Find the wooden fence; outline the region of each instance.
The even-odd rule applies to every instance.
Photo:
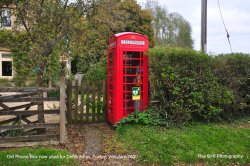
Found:
[[[51,143],[57,143],[60,137],[58,130],[60,125],[60,123],[45,123],[44,115],[53,114],[60,114],[59,108],[55,109],[48,110],[44,109],[44,101],[59,101],[59,97],[43,97],[43,93],[53,90],[59,90],[59,88],[0,88],[0,94],[3,96],[0,96],[0,107],[3,107],[0,110],[0,147],[14,147],[32,145],[42,143],[42,144]],[[57,130],[53,130],[53,134],[49,133],[49,129],[57,129]],[[38,142],[32,142],[37,140]],[[44,141],[40,143],[39,141]]]
[[[13,147],[28,146],[50,144],[65,144],[67,138],[66,129],[66,113],[65,115],[66,107],[66,94],[65,90],[66,86],[65,81],[65,70],[66,62],[62,60],[62,67],[60,79],[60,88],[51,88],[31,87],[27,88],[5,87],[0,87],[0,147]],[[59,105],[53,109],[44,107],[44,102],[48,101],[57,102]],[[51,91],[59,91],[59,97],[47,97],[46,93]],[[48,121],[46,119],[47,115],[52,115]],[[54,120],[56,115],[60,115],[56,117],[58,118],[57,122]]]
[[[100,81],[92,82],[82,79],[81,83],[79,84],[77,80],[71,81],[72,80],[67,80],[67,88],[66,92],[67,96],[67,110],[66,115],[68,124],[69,123],[94,123],[101,122],[106,120],[106,82],[104,81]]]

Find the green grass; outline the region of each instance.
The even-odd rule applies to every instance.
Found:
[[[72,159],[72,154],[65,150],[61,150],[50,148],[36,147],[38,148],[30,148],[26,147],[26,148],[3,150],[0,151],[0,160],[1,166],[13,166],[11,165],[26,166],[32,165],[41,166],[52,166],[71,165],[78,165],[77,160],[73,158]]]
[[[116,133],[117,135],[115,139],[118,139],[130,152],[134,151],[138,154],[140,162],[151,164],[153,163],[170,165],[171,164],[181,163],[192,164],[203,163],[207,165],[218,163],[218,164],[223,165],[231,164],[237,162],[241,164],[250,164],[250,128],[242,127],[242,125],[232,126],[228,125],[202,124],[194,124],[187,127],[167,129],[167,128],[136,125],[126,125],[117,129]],[[216,155],[221,154],[228,155],[223,157],[230,157],[229,155],[243,155],[243,159],[237,157],[237,159],[227,159]],[[206,157],[203,160],[202,157]]]

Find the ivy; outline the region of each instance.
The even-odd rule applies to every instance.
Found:
[[[11,43],[14,39],[13,33],[11,31],[3,29],[1,29],[0,32],[0,44],[5,45],[3,46],[7,46],[11,44]]]
[[[4,45],[5,46],[9,46],[11,49],[13,60],[13,65],[15,73],[14,81],[17,87],[18,86],[35,86],[36,84],[37,72],[43,72],[39,70],[36,70],[39,65],[39,61],[44,61],[46,65],[44,73],[44,75],[43,80],[46,84],[47,80],[51,80],[55,83],[59,78],[60,61],[59,60],[60,57],[58,51],[56,50],[46,58],[42,58],[34,53],[33,52],[32,50],[34,46],[25,32],[13,33],[12,31],[4,30],[0,30],[0,43]]]

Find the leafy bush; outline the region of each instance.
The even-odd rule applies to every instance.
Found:
[[[240,114],[241,115],[245,116],[247,113],[249,116],[250,108],[250,54],[234,53],[232,54],[226,54],[220,55],[214,58],[214,65],[213,67],[215,75],[217,75],[221,84],[232,90],[235,97],[234,103],[229,107],[225,110],[223,112],[223,116],[227,116],[228,120]]]
[[[88,71],[86,72],[85,77],[88,80],[92,81],[105,80],[106,78],[107,72],[106,74],[107,69],[106,71],[107,65],[106,60],[101,60],[103,61],[100,61],[96,63],[91,65]]]
[[[229,106],[233,103],[234,97],[233,92],[226,87],[220,84],[219,80],[212,70],[213,65],[213,61],[212,57],[202,53],[191,50],[175,48],[176,49],[162,48],[154,48],[149,51],[150,59],[150,78],[155,87],[156,91],[155,99],[159,101],[156,106],[162,116],[172,123],[181,123],[193,120],[203,121],[220,120],[219,116],[225,107]]]
[[[119,127],[123,125],[124,124],[138,124],[154,126],[168,126],[168,124],[166,120],[160,117],[159,113],[155,110],[151,108],[143,112],[138,112],[140,113],[135,112],[129,115],[123,119],[119,121],[119,122],[115,125]]]

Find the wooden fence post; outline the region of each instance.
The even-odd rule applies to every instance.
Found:
[[[103,83],[103,101],[104,105],[103,110],[103,116],[105,122],[107,119],[107,80],[104,80]]]
[[[66,61],[63,61],[61,65],[62,65],[60,83],[60,142],[61,144],[65,144],[66,140],[66,112],[65,114],[66,109],[66,105],[65,98],[66,100],[65,87],[65,73]]]
[[[92,122],[95,122],[96,120],[96,100],[95,102],[96,94],[96,84],[94,81],[91,85],[92,88],[91,97],[92,102],[91,103],[92,117]]]
[[[75,101],[74,99],[75,104],[74,113],[74,120],[72,121],[76,122],[79,121],[78,116],[79,118],[78,109],[79,111],[78,102],[79,88],[78,80],[75,80],[75,88],[74,86],[75,90],[74,93],[74,97]]]
[[[80,92],[81,96],[80,101],[80,116],[79,121],[83,122],[82,121],[85,119],[83,117],[85,116],[83,115],[84,113],[84,109],[85,103],[84,99],[85,95],[84,97],[85,93],[85,85],[84,87],[85,84],[84,79],[83,77],[81,81]]]
[[[44,123],[45,121],[44,116],[45,115],[42,114],[38,115],[38,122],[40,123]],[[37,98],[43,98],[43,93],[42,89],[39,89],[38,87],[37,92]],[[38,110],[39,110],[43,111],[44,109],[44,102],[38,102]]]
[[[89,115],[90,110],[89,112],[90,106],[90,97],[91,89],[90,82],[86,80],[85,79],[85,83],[86,87],[85,85],[86,89],[86,123],[89,123],[89,117],[90,113]]]
[[[101,101],[101,96],[102,90],[101,92],[102,88],[101,90],[102,86],[101,88],[102,84],[102,82],[98,81],[97,88],[97,101],[96,105],[97,109],[97,121],[100,122],[100,118],[101,110],[102,109],[100,105]]]
[[[45,123],[45,118],[44,114],[38,114],[38,123]],[[43,92],[42,87],[41,87],[37,89],[37,98],[43,98]],[[43,102],[38,102],[38,106],[37,107],[39,111],[43,111],[44,109],[44,102],[42,101]],[[42,134],[46,132],[46,129],[44,128],[40,129],[38,129],[37,132],[38,134]]]
[[[66,90],[67,95],[66,93],[67,99],[67,122],[68,124],[72,122],[72,82],[71,80],[67,80],[67,92]]]

